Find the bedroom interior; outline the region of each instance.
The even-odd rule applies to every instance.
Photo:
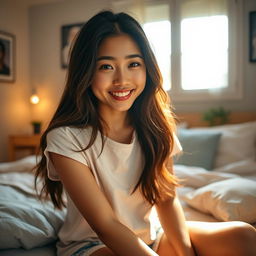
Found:
[[[0,255],[6,256],[39,255],[55,255],[54,244],[57,238],[56,234],[63,220],[65,211],[56,211],[48,201],[43,206],[37,201],[33,185],[33,174],[31,170],[35,165],[37,160],[35,155],[40,139],[40,134],[45,128],[60,98],[66,78],[66,69],[62,67],[61,49],[62,45],[61,27],[72,24],[81,24],[98,11],[112,7],[118,8],[124,4],[132,4],[145,1],[123,0],[21,0],[0,0],[0,31],[14,36],[14,78],[12,82],[0,80],[0,100],[1,104],[0,117],[0,209],[0,233],[4,232],[6,236],[0,236]],[[239,42],[233,50],[237,52],[237,58],[241,87],[230,97],[214,96],[213,99],[202,96],[178,98],[176,91],[171,95],[178,126],[177,132],[184,150],[184,154],[175,158],[175,174],[184,181],[178,192],[187,220],[218,221],[241,220],[256,226],[256,66],[256,61],[250,61],[250,28],[249,13],[256,11],[256,0],[227,0],[231,2],[239,2],[242,6],[237,19],[241,28]],[[39,97],[39,102],[35,105],[29,101],[33,93]],[[207,113],[212,115],[210,119],[205,117]],[[209,126],[213,120],[217,122],[213,126]],[[160,2],[174,2],[172,0]]]

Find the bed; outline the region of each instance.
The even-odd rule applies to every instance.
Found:
[[[175,157],[174,171],[180,180],[181,185],[178,189],[178,195],[181,201],[187,220],[206,221],[220,221],[241,220],[256,226],[256,122],[253,115],[253,119],[239,124],[233,124],[211,127],[189,127],[189,122],[179,126],[178,134],[184,153]],[[55,255],[55,245],[57,238],[57,234],[65,216],[65,210],[61,211],[54,209],[50,202],[41,203],[37,200],[33,185],[34,174],[31,170],[36,164],[36,156],[29,156],[13,162],[0,163],[0,255],[5,256],[33,255],[42,256],[50,256]],[[151,216],[157,221],[156,215]]]
[[[177,176],[181,179],[182,187],[178,188],[179,196],[183,205],[187,219],[189,220],[224,221],[239,220],[247,222],[255,226],[256,222],[256,120],[256,116],[252,115],[247,115],[246,123],[235,123],[211,127],[204,127],[206,126],[185,128],[181,126],[178,130],[178,136],[183,148],[183,155],[176,157],[174,169]],[[236,116],[233,116],[233,122],[237,122]]]
[[[55,243],[57,239],[57,234],[59,229],[63,222],[65,215],[65,211],[55,210],[50,200],[43,203],[39,202],[34,187],[34,174],[32,170],[36,163],[36,156],[30,156],[16,161],[0,164],[0,248],[0,255],[17,256],[15,255],[28,256],[32,255],[43,256],[51,256],[55,255]]]

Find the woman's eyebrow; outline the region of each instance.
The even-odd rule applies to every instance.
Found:
[[[143,57],[139,54],[132,54],[130,55],[129,55],[125,57],[126,59],[133,58],[139,58],[143,59]]]
[[[97,58],[97,61],[104,60],[115,60],[116,58],[112,56],[101,56]],[[143,59],[143,57],[139,54],[133,54],[125,56],[125,59],[135,58],[139,58]]]
[[[101,56],[97,58],[97,61],[104,60],[114,60],[115,58],[111,56]]]

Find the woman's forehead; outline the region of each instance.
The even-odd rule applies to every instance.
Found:
[[[97,57],[99,58],[102,56],[110,56],[118,58],[124,57],[129,55],[133,55],[138,54],[136,55],[141,55],[141,52],[137,44],[129,35],[125,34],[120,34],[122,35],[117,35],[108,37],[103,40],[99,48]]]

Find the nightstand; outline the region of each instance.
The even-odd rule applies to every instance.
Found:
[[[27,149],[25,150],[30,150],[31,154],[36,154],[40,143],[41,134],[36,134],[34,135],[13,135],[9,136],[8,147],[8,159],[9,161],[13,161],[16,160],[16,151]]]

